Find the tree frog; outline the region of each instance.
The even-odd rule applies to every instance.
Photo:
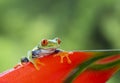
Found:
[[[59,38],[55,38],[51,40],[50,38],[49,40],[47,39],[40,40],[42,41],[31,51],[30,52],[27,59],[26,57],[25,57],[21,59],[21,64],[23,64],[30,61],[31,62],[32,62],[36,69],[39,70],[38,66],[36,65],[38,64],[45,65],[39,61],[38,62],[38,58],[43,58],[41,57],[47,56],[53,53],[56,53],[55,56],[60,56],[61,57],[61,61],[59,62],[63,63],[63,58],[66,57],[69,64],[70,62],[71,64],[71,61],[68,56],[68,52],[58,49],[60,46],[61,40]]]

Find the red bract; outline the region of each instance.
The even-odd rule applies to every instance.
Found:
[[[17,66],[19,67],[6,71],[8,72],[2,73],[0,75],[0,83],[63,83],[63,81],[68,74],[73,69],[79,64],[88,59],[92,57],[93,55],[92,53],[84,52],[72,52],[74,53],[70,53],[69,56],[72,62],[73,63],[69,64],[68,65],[66,57],[65,59],[64,57],[64,63],[60,63],[60,57],[58,56],[54,57],[54,54],[52,55],[47,56],[39,59],[41,62],[45,64],[46,65],[39,65],[40,69],[41,70],[36,70],[32,63],[25,64],[24,66]],[[104,70],[96,70],[88,69],[86,70],[77,77],[78,78],[74,80],[74,83],[105,83],[118,69],[118,67],[117,66]]]
[[[106,83],[107,80],[114,74],[117,69],[118,71],[118,67],[113,67],[115,68],[111,68],[104,70],[98,70],[100,71],[96,70],[88,69],[81,74],[74,82],[75,83]]]

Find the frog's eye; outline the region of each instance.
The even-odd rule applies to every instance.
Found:
[[[61,41],[58,37],[57,41],[59,45],[61,42]]]
[[[41,41],[41,45],[44,46],[46,46],[48,44],[48,40],[46,39],[45,39]]]

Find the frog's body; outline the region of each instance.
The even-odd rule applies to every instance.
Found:
[[[29,61],[33,63],[36,69],[39,70],[38,66],[36,65],[39,64],[45,65],[39,61],[38,62],[38,58],[43,58],[41,57],[47,56],[53,53],[57,53],[56,56],[59,56],[57,55],[61,56],[61,61],[63,64],[63,59],[65,56],[68,60],[68,63],[72,62],[69,60],[67,52],[64,53],[64,52],[58,49],[60,46],[61,41],[60,40],[59,38],[56,38],[52,40],[48,40],[46,39],[42,40],[40,44],[37,45],[39,46],[37,46],[31,51],[30,52],[28,56]],[[21,61],[21,63],[27,62],[26,61],[26,57],[24,62],[24,57]]]
[[[46,49],[38,48],[39,49],[32,50],[32,58],[38,58],[46,56],[55,52],[57,49],[53,48]]]

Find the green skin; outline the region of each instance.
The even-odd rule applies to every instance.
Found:
[[[53,53],[57,51],[55,50],[59,51],[58,48],[60,47],[60,43],[58,43],[58,38],[55,38],[51,40],[50,39],[46,41],[48,42],[47,45],[42,45],[41,43],[39,44],[31,51],[30,52],[28,56],[29,61],[33,63],[35,66],[36,64],[34,60],[38,58],[45,57],[43,56],[48,56],[48,55]],[[41,40],[41,42],[42,42],[42,41]]]

